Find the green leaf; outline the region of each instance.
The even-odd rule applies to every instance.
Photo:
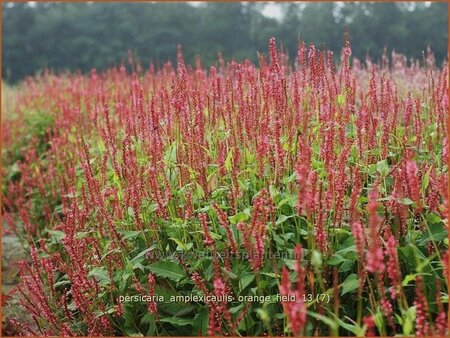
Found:
[[[210,234],[213,239],[217,240],[221,240],[222,238],[222,236],[218,234],[214,233],[216,232],[211,231]]]
[[[386,176],[389,172],[389,166],[387,160],[385,159],[380,161],[376,163],[377,170],[382,176]]]
[[[339,272],[347,272],[351,270],[353,266],[353,261],[349,260],[345,261],[341,266],[340,265]]]
[[[409,274],[405,276],[402,282],[402,286],[407,286],[409,283],[410,282],[415,280],[416,276],[422,275],[419,273],[415,273],[417,274]]]
[[[278,209],[282,207],[283,205],[287,204],[292,207],[294,207],[297,197],[294,195],[288,195],[288,196],[280,201],[277,206]]]
[[[105,286],[110,284],[111,280],[110,279],[109,274],[105,267],[95,267],[88,273],[88,277],[94,277],[96,281],[98,281],[100,284],[101,285]]]
[[[276,313],[275,316],[276,319],[281,319],[281,320],[285,318],[285,314],[283,313]]]
[[[293,259],[283,259],[284,264],[290,269],[292,270],[295,269],[295,268],[297,261]]]
[[[296,215],[290,215],[288,216],[284,215],[280,215],[278,219],[277,219],[275,224],[278,225],[279,225],[283,223],[287,220],[295,216]]]
[[[70,194],[61,195],[61,197],[72,198],[76,198],[80,196],[80,194],[78,193],[68,193]]]
[[[246,149],[245,152],[245,156],[247,164],[253,164],[255,161],[255,154],[254,154],[248,149]]]
[[[432,167],[430,167],[425,174],[422,180],[421,187],[423,192],[425,192],[429,184],[430,180],[430,175]]]
[[[250,215],[244,211],[245,212],[240,212],[230,217],[229,218],[229,219],[232,224],[236,224],[242,221],[246,221],[246,220],[250,219]]]
[[[283,238],[278,235],[274,233],[273,236],[273,238],[278,245],[283,246],[285,245],[285,240],[281,239]]]
[[[292,182],[295,182],[297,178],[297,174],[295,172],[289,176],[285,177],[282,178],[282,182],[285,186],[286,185]]]
[[[59,230],[49,230],[47,231],[50,235],[51,240],[57,243],[61,242],[62,239],[66,236],[64,232]]]
[[[369,149],[366,153],[373,156],[377,156],[380,155],[380,149],[376,148],[372,149]],[[376,169],[376,165],[375,164],[371,164],[370,166],[369,164],[370,170],[373,173],[375,173]]]
[[[224,164],[225,169],[229,172],[231,172],[232,167],[233,149],[232,147],[228,152]]]
[[[354,325],[347,323],[340,319],[338,319],[339,325],[350,332],[352,332],[355,336],[359,337],[363,337],[364,335],[364,331],[362,327],[360,327],[356,322]]]
[[[337,102],[339,106],[343,106],[345,103],[346,99],[344,94],[339,94],[337,97]]]
[[[399,254],[400,252],[399,258],[400,258],[411,268],[409,269],[413,268],[417,271],[415,272],[421,273],[421,267],[422,269],[421,263],[427,259],[420,249],[413,245],[414,244],[409,244],[408,246],[399,248]]]
[[[318,313],[313,312],[311,311],[307,311],[307,314],[312,317],[321,321],[330,327],[331,330],[334,331],[337,329],[338,325],[338,323],[327,317]]]
[[[211,197],[214,199],[218,199],[221,197],[227,196],[226,195],[229,190],[227,187],[221,187],[216,189],[211,193]],[[201,209],[195,210],[198,212],[205,212],[212,208],[208,205]]]
[[[245,306],[243,305],[245,304],[241,303],[238,305],[230,308],[229,311],[231,314],[235,314]]]
[[[278,196],[279,192],[277,189],[278,188],[274,185],[273,184],[269,185],[269,192],[271,197],[274,198]]]
[[[90,236],[92,232],[82,231],[84,232],[77,232],[75,236],[76,239],[80,239]]]
[[[291,232],[289,232],[282,235],[280,236],[286,241],[284,242],[288,242],[290,239],[295,238],[295,234]],[[303,234],[304,230],[305,231],[307,235],[307,232],[303,229],[299,229],[300,234]],[[307,249],[304,249],[304,251],[305,253]]]
[[[336,253],[330,258],[330,260],[328,262],[329,265],[331,265],[335,266],[347,261],[347,259],[346,259],[340,255]]]
[[[16,162],[10,167],[10,171],[12,174],[21,173],[21,170],[19,166],[18,162]],[[63,195],[61,196],[64,197],[69,197],[68,195],[71,195],[69,194],[67,195]]]
[[[183,301],[178,300],[175,298],[181,294],[173,290],[173,289],[156,284],[155,287],[155,294],[164,299],[164,302],[158,304],[158,310],[168,315],[173,316],[178,316],[182,313],[186,311],[187,312],[191,310],[191,303]]]
[[[183,307],[177,312],[173,315],[176,317],[181,317],[185,316],[190,313],[194,311],[196,308],[196,307],[192,305],[188,305],[184,307]]]
[[[55,289],[56,289],[61,286],[70,285],[71,283],[71,281],[67,279],[66,275],[65,277],[60,280],[53,285]]]
[[[197,199],[201,199],[203,198],[205,194],[203,189],[201,185],[197,182],[196,185],[196,189],[195,194],[196,192],[196,197]]]
[[[186,319],[177,317],[164,317],[166,318],[161,318],[160,321],[161,322],[169,323],[176,326],[181,326],[192,325],[193,323],[194,322],[190,319]]]
[[[156,324],[154,316],[150,313],[146,313],[142,318],[140,324],[140,326],[144,325],[148,325],[148,329],[146,335],[147,336],[155,336],[157,332],[156,329]]]
[[[383,315],[379,309],[378,309],[376,313],[373,316],[374,321],[377,328],[379,332],[383,332],[384,326],[385,321],[384,323]]]
[[[126,327],[124,330],[124,331],[126,334],[126,336],[135,337],[143,337],[143,334],[139,332],[134,331],[137,329]]]
[[[160,277],[164,277],[172,280],[176,282],[178,282],[184,278],[185,278],[185,272],[183,268],[178,264],[173,262],[164,261],[160,261],[152,264],[149,267],[150,271],[154,273],[156,275]]]
[[[62,213],[62,205],[60,204],[56,206],[55,207],[53,211],[54,214],[58,214]]]
[[[184,243],[180,240],[179,239],[174,237],[170,237],[170,239],[176,243],[178,245],[177,250],[187,251],[191,249],[193,245],[193,243]]]
[[[135,214],[134,209],[132,207],[128,207],[127,212],[129,217],[134,218]]]
[[[146,249],[142,251],[137,255],[131,259],[132,262],[137,261],[142,257],[146,255],[145,254],[154,249],[153,245],[152,247]]]
[[[423,246],[427,244],[428,242],[433,241],[437,241],[437,242],[441,241],[445,238],[447,237],[447,231],[442,223],[439,223],[429,226],[429,232],[427,231],[424,236],[418,244],[418,246]]]
[[[164,155],[164,162],[167,164],[172,164],[176,163],[177,159],[177,147],[178,145],[176,141],[174,141],[167,149]]]
[[[368,198],[365,196],[361,196],[360,198],[359,196],[358,202],[362,204],[366,203],[368,202]]]
[[[354,292],[359,286],[359,280],[357,275],[355,274],[350,274],[341,285],[342,287],[341,295],[344,295],[348,293]]]
[[[245,272],[241,274],[240,279],[240,291],[242,291],[248,286],[252,283],[255,278],[255,275],[251,273],[247,272]]]
[[[127,240],[128,239],[133,239],[138,237],[141,233],[141,231],[123,230],[118,230],[118,234],[119,233],[123,235],[123,239]]]
[[[341,250],[340,248],[335,254],[343,256],[349,253],[354,253],[356,249],[356,245],[354,243],[354,239],[353,237],[349,237],[344,243]]]
[[[131,276],[134,275],[134,272],[132,263],[129,260],[126,265],[124,270],[123,270],[121,276],[119,273],[118,277],[122,277],[120,280],[120,289],[123,290],[128,287]]]
[[[317,269],[321,267],[322,265],[322,256],[320,252],[316,250],[313,250],[311,256],[311,264]]]
[[[238,279],[238,277],[235,273],[224,268],[222,268],[223,271],[230,279],[234,280]]]
[[[404,205],[410,205],[414,204],[414,200],[413,202],[410,198],[402,198],[404,199],[400,199],[400,203]]]
[[[239,179],[238,182],[239,186],[243,191],[247,191],[250,190],[252,184],[251,180],[245,179],[246,180]]]
[[[280,275],[275,273],[267,272],[260,272],[261,275],[263,275],[273,278],[277,279],[280,278]]]
[[[437,214],[433,213],[429,213],[427,216],[427,219],[430,224],[443,223],[443,221]]]
[[[413,323],[415,322],[416,314],[416,308],[417,307],[413,306],[404,311],[402,311],[402,315],[403,323],[402,322],[403,334],[406,336],[411,336],[413,332]]]
[[[261,308],[259,308],[255,310],[260,320],[262,320],[265,326],[269,326],[268,325],[270,321],[270,317],[268,313],[265,309]]]
[[[196,315],[193,320],[193,335],[200,336],[206,335],[208,330],[209,317],[209,313],[208,308],[205,306],[201,308],[201,309]]]

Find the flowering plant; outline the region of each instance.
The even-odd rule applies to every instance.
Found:
[[[333,53],[300,44],[297,59],[291,62],[271,38],[269,60],[261,55],[259,68],[248,61],[220,63],[207,71],[198,64],[195,68],[185,65],[180,48],[176,67],[169,63],[158,69],[143,70],[136,61],[130,61],[131,75],[124,66],[89,75],[48,73],[27,80],[17,99],[15,116],[3,122],[3,216],[10,229],[19,237],[31,256],[20,263],[19,299],[31,318],[29,322],[7,318],[24,335],[84,335],[341,335],[448,334],[446,314],[448,307],[448,144],[445,138],[448,107],[448,66],[409,64],[396,53],[393,67],[350,59],[351,47],[347,36],[340,62],[335,68]]]

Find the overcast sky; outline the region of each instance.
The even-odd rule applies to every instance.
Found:
[[[263,12],[262,12],[265,16],[277,19],[281,19],[282,17],[282,10],[280,4],[280,2],[284,2],[285,3],[286,1],[279,1],[278,3],[274,1],[268,1],[270,2],[265,2],[265,6]],[[198,6],[207,1],[189,1],[187,2],[194,6]],[[426,1],[424,2],[427,6],[431,4],[431,1]],[[34,5],[35,1],[29,1],[30,5]],[[410,2],[411,5],[414,6],[414,2]],[[341,3],[341,1],[336,1],[337,4]],[[7,6],[8,5],[8,1],[5,1]],[[92,3],[92,1],[87,1],[88,3]],[[153,1],[148,1],[151,2],[155,2]],[[13,3],[12,1],[11,4]]]
[[[264,15],[269,17],[278,19],[281,18],[282,14],[281,7],[277,4],[274,2],[271,2],[267,3],[263,11],[263,13]]]

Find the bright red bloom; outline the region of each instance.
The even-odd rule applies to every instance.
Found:
[[[416,210],[419,214],[422,210],[422,205],[420,189],[420,184],[418,174],[418,169],[416,163],[412,160],[411,159],[406,162],[406,168],[407,182],[411,198],[416,204]]]
[[[382,272],[384,269],[383,254],[383,250],[380,242],[379,235],[379,230],[381,219],[377,213],[378,201],[377,203],[378,195],[378,188],[375,184],[375,186],[369,193],[369,201],[367,206],[367,210],[369,219],[369,235],[368,239],[369,245],[368,252],[366,258],[366,270],[373,273],[378,272]]]
[[[414,305],[416,306],[416,318],[415,327],[417,336],[425,336],[429,335],[428,310],[428,304],[424,294],[423,293],[423,285],[421,276],[416,276],[416,297],[414,301]]]
[[[394,236],[389,231],[387,234],[386,250],[386,254],[388,258],[387,271],[388,276],[392,284],[391,289],[390,287],[391,296],[394,300],[396,298],[400,288],[401,288],[401,273],[398,259],[398,255],[397,251],[398,243]]]
[[[301,334],[303,328],[306,323],[306,306],[304,302],[305,289],[304,284],[305,273],[301,265],[302,253],[301,254],[302,249],[301,245],[298,245],[295,250],[295,255],[297,259],[295,269],[298,275],[297,284],[293,291],[292,288],[288,269],[283,266],[280,288],[281,295],[290,297],[291,296],[296,300],[292,301],[287,301],[282,303],[285,312],[288,318],[290,330],[295,335]]]
[[[149,292],[149,296],[151,297],[155,296],[155,278],[153,274],[151,273],[150,272],[148,276]],[[155,314],[157,311],[157,303],[153,301],[149,301],[147,305],[148,306],[148,310],[151,314]]]
[[[205,213],[201,213],[199,214],[200,224],[201,224],[205,239],[204,240],[205,245],[208,247],[213,246],[214,244],[214,240],[211,236],[208,226],[207,221],[207,216]]]

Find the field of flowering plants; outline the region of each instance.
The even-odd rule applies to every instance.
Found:
[[[402,54],[384,55],[379,64],[352,58],[348,37],[339,59],[327,51],[300,43],[296,60],[290,60],[271,37],[268,56],[259,55],[260,63],[225,61],[219,56],[216,66],[206,70],[198,59],[195,66],[186,66],[179,48],[177,64],[143,70],[130,54],[128,65],[86,75],[45,73],[22,82],[3,119],[2,142],[3,233],[16,235],[27,254],[17,265],[17,286],[6,300],[17,299],[23,310],[9,311],[4,324],[16,335],[105,336],[175,336],[179,335],[282,336],[444,335],[448,333],[448,142],[446,138],[448,111],[448,64],[435,65],[430,50],[422,62],[408,62]]]

